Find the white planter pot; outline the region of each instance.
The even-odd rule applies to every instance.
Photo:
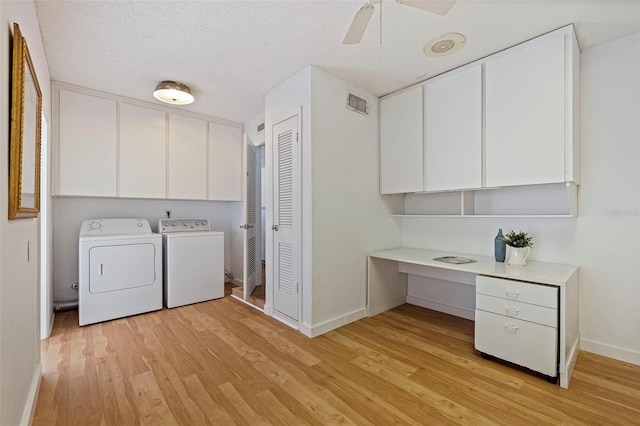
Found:
[[[510,247],[510,254],[507,264],[515,266],[522,266],[526,265],[526,260],[530,253],[530,247],[517,248],[515,247]]]

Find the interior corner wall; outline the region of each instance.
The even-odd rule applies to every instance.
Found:
[[[401,228],[398,220],[391,217],[379,192],[379,105],[378,98],[316,67],[311,67],[311,81],[312,187],[313,196],[312,211],[312,232],[313,286],[312,325],[315,335],[365,316],[366,312],[367,255],[371,252],[401,245]],[[366,99],[370,106],[369,114],[365,115],[345,108],[348,92]]]
[[[579,191],[579,213],[576,246],[579,258],[580,272],[580,324],[582,349],[631,362],[640,365],[640,285],[640,185],[640,32],[636,34],[593,47],[582,52],[582,184]]]
[[[37,219],[7,220],[8,199],[6,190],[1,190],[0,197],[0,425],[28,424],[30,418],[40,379],[40,316],[39,255],[34,255],[27,259],[27,245],[30,244],[30,253],[39,253],[38,240],[39,224]],[[34,1],[0,1],[0,8],[0,44],[3,48],[0,58],[0,91],[2,98],[0,105],[0,127],[3,131],[0,136],[0,188],[8,188],[10,108],[10,92],[9,88],[11,68],[10,49],[14,22],[19,24],[27,43],[43,97],[43,112],[48,121],[51,115],[50,77],[35,8]]]
[[[579,189],[579,216],[575,218],[404,218],[403,246],[493,256],[493,238],[499,228],[528,231],[535,238],[530,260],[579,265],[579,318],[582,349],[640,365],[640,285],[640,158],[640,33],[630,36],[584,50],[581,59],[581,118],[582,183]],[[428,278],[416,277],[428,286]]]
[[[265,97],[265,173],[266,179],[265,186],[267,195],[265,200],[266,216],[266,227],[273,223],[273,213],[272,193],[273,177],[272,173],[273,161],[272,126],[296,113],[301,112],[301,160],[302,216],[302,245],[300,249],[302,306],[300,308],[302,316],[299,320],[304,326],[310,326],[313,293],[311,271],[311,209],[312,203],[311,170],[311,153],[312,139],[310,121],[311,123],[311,67],[306,67],[278,86],[270,90]],[[273,237],[272,232],[266,232],[266,265],[273,265]],[[270,314],[273,307],[273,295],[268,291],[266,295],[265,311]],[[267,269],[267,288],[273,288],[273,277]]]
[[[262,114],[245,123],[244,124],[245,131],[255,146],[261,146],[265,144],[265,132],[258,133],[257,126],[265,123],[265,114]]]

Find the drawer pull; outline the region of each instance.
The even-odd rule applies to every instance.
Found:
[[[507,297],[510,297],[517,298],[520,293],[520,292],[515,290],[511,290],[507,289],[506,292]]]
[[[505,329],[508,331],[515,332],[517,331],[519,327],[515,325],[509,324],[505,324]]]
[[[519,311],[520,311],[519,309],[507,306],[506,309],[506,313],[509,315],[514,315],[512,316],[518,315]]]

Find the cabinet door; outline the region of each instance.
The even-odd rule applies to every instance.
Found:
[[[399,94],[382,100],[380,106],[380,194],[419,192],[424,190],[424,159],[423,136],[423,91],[422,86],[417,86]]]
[[[57,195],[110,196],[117,196],[116,125],[117,121],[116,116],[117,110],[115,101],[64,90],[59,90],[59,103],[58,182]]]
[[[186,199],[203,200],[207,198],[207,122],[201,120],[173,114],[169,114],[169,130],[168,181],[168,198],[177,199]]]
[[[209,123],[209,172],[208,199],[213,200],[238,201],[242,201],[242,174],[243,170],[242,159],[243,137],[241,128],[215,123]]]
[[[564,182],[565,92],[565,38],[562,34],[487,61],[485,67],[486,115],[486,187]]]
[[[428,81],[425,85],[425,167],[427,191],[456,190],[482,187],[482,73],[481,64],[462,71],[450,73],[440,78]]]
[[[152,198],[166,198],[166,114],[162,111],[121,103],[119,110],[120,123],[119,158],[119,195],[123,197]]]

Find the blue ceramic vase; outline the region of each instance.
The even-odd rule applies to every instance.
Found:
[[[506,244],[503,239],[502,229],[500,229],[494,241],[495,259],[498,262],[504,262],[506,254]]]

